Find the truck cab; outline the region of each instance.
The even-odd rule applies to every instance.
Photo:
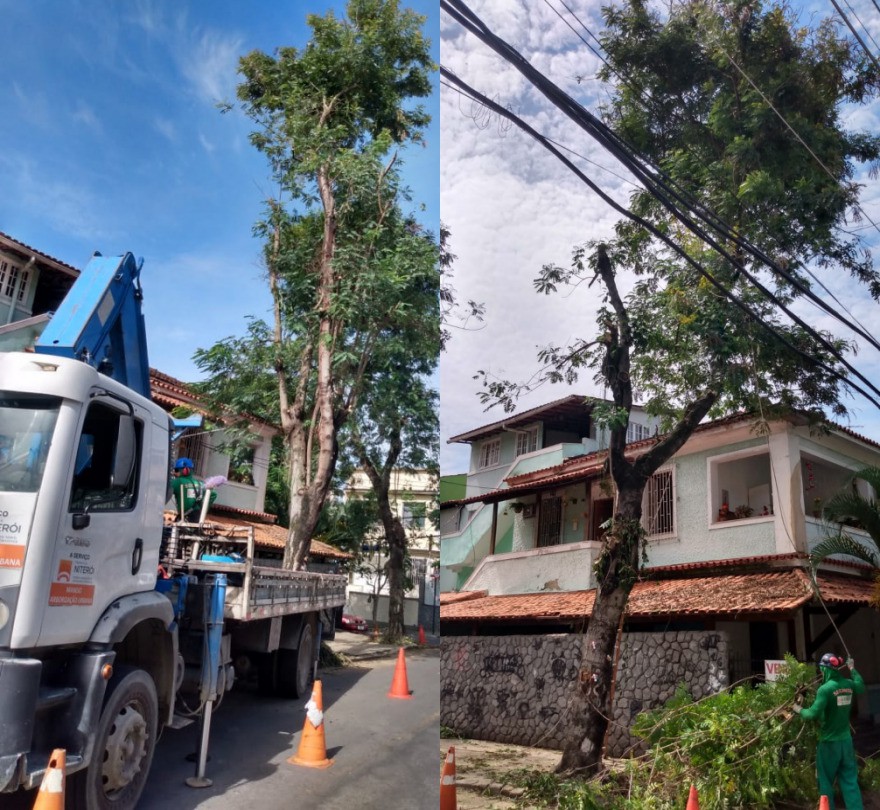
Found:
[[[0,687],[0,717],[16,719],[0,737],[0,790],[32,785],[53,748],[66,747],[70,769],[88,761],[94,740],[80,728],[82,717],[99,715],[114,668],[134,666],[150,674],[155,685],[172,684],[177,649],[167,629],[173,617],[169,601],[154,590],[168,482],[170,425],[168,415],[152,402],[79,360],[28,353],[4,353],[0,355]],[[172,689],[167,687],[157,692],[158,713],[169,717],[173,707]]]

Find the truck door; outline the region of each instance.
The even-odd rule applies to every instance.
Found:
[[[99,617],[111,602],[123,595],[151,589],[155,582],[155,566],[145,563],[145,504],[149,501],[141,491],[145,459],[149,459],[149,432],[144,429],[150,417],[119,397],[100,392],[89,403],[84,413],[69,481],[66,510],[62,511],[56,545],[46,617],[40,635],[40,644],[80,640],[89,636]],[[57,628],[64,628],[61,639],[50,637],[60,632]]]

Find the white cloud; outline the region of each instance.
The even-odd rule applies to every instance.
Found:
[[[94,245],[110,241],[116,237],[107,226],[102,210],[102,202],[83,185],[53,174],[51,169],[35,162],[19,154],[8,153],[0,157],[0,170],[7,179],[7,191],[13,195],[19,208],[44,222],[46,227],[69,236],[81,238]]]
[[[73,113],[73,120],[83,124],[87,127],[96,131],[100,132],[102,128],[101,124],[91,107],[87,105],[84,101],[80,100],[77,103]]]
[[[184,49],[177,49],[177,55],[182,73],[201,100],[212,105],[218,102],[233,99],[237,78],[236,71],[244,43],[239,37],[209,30],[200,32],[192,32],[185,35],[186,43]]]
[[[216,147],[213,143],[209,141],[203,132],[199,132],[199,140],[202,146],[206,153],[211,154],[215,151]]]
[[[569,295],[537,296],[531,284],[545,262],[568,263],[572,247],[589,239],[609,235],[618,215],[531,138],[509,127],[444,86],[441,92],[441,220],[451,228],[451,250],[456,256],[452,281],[460,300],[474,299],[487,305],[485,327],[472,331],[452,330],[452,340],[441,360],[441,469],[449,473],[467,470],[467,446],[446,444],[447,437],[502,418],[499,408],[486,412],[476,396],[481,387],[472,377],[479,368],[518,382],[528,379],[538,367],[534,347],[552,342],[563,344],[576,337],[592,336],[597,290],[581,288]],[[608,154],[528,85],[518,72],[445,15],[441,14],[441,63],[496,102],[509,106],[538,130],[610,170],[626,175]],[[607,97],[605,89],[592,79],[578,83],[577,76],[594,76],[599,61],[545,4],[504,0],[477,0],[470,6],[498,34],[518,49],[531,63],[591,111]],[[851,311],[877,334],[877,304],[848,279],[836,279],[835,293],[850,306]],[[522,400],[520,410],[572,393],[600,394],[588,370],[573,388],[545,386]],[[572,160],[616,201],[625,203],[632,188],[624,181],[578,159]],[[880,411],[858,398],[853,401],[853,428],[880,440]],[[850,126],[876,132],[879,104],[845,111]],[[869,378],[880,379],[880,363],[876,352],[861,351],[856,366]],[[869,186],[862,198],[874,221],[880,222],[880,207],[875,182],[861,177]],[[578,14],[596,34],[600,33],[599,2],[592,2]],[[832,325],[811,312],[811,323],[831,329]]]
[[[156,118],[153,123],[156,130],[162,135],[170,141],[174,142],[177,138],[177,133],[175,125],[171,120],[164,118]]]

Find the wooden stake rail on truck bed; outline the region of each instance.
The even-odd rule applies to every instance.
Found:
[[[198,524],[181,523],[172,526],[161,556],[161,563],[169,575],[177,573],[223,572],[227,577],[224,618],[245,621],[289,614],[312,612],[344,604],[347,578],[343,575],[287,570],[271,564],[261,564],[255,556],[253,528],[248,526],[222,527],[210,523]]]

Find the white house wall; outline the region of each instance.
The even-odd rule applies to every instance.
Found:
[[[512,593],[534,593],[550,591],[563,591],[584,590],[594,587],[591,575],[592,567],[598,544],[584,542],[549,547],[527,552],[515,552],[499,556],[485,558],[466,583],[466,590],[487,590],[490,596]]]
[[[712,516],[709,510],[709,459],[721,455],[719,448],[677,457],[674,462],[678,537],[649,542],[648,557],[650,566],[663,566],[694,562],[772,554],[776,554],[775,516],[749,518],[711,525]],[[762,440],[751,440],[723,447],[724,453],[757,446]]]

